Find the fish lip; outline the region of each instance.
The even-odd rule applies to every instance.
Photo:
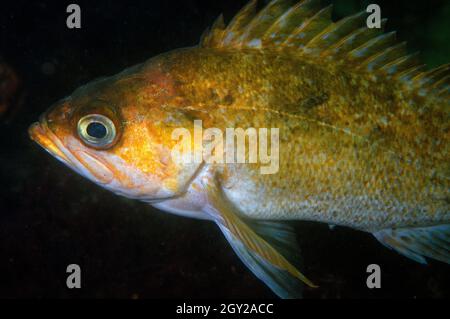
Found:
[[[65,146],[52,130],[49,128],[46,117],[47,111],[40,116],[39,121],[31,124],[28,130],[31,139],[37,143],[49,153],[70,168],[79,174],[88,178],[102,185],[107,185],[114,179],[112,177],[105,179],[91,171],[87,165],[75,153]],[[101,161],[95,156],[86,152],[82,152],[87,156],[103,164],[104,169],[112,174],[114,172],[105,163]]]
[[[62,144],[49,128],[44,113],[40,117],[39,122],[32,123],[28,129],[28,133],[31,139],[38,144],[53,156],[65,164],[69,166],[73,166],[73,162],[64,154],[63,150],[60,149]]]

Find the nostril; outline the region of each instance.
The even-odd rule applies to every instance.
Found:
[[[48,111],[44,113],[41,117],[45,117],[46,120],[49,124],[54,122],[63,121],[69,119],[73,111],[69,103],[60,101],[51,106]]]

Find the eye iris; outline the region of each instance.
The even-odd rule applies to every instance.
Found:
[[[87,126],[86,131],[89,136],[100,139],[104,138],[107,134],[107,130],[105,126],[101,123],[97,122],[92,122]]]
[[[77,130],[78,136],[86,145],[101,149],[106,149],[112,146],[115,141],[116,137],[116,128],[112,120],[104,115],[98,114],[90,114],[80,118],[77,125]]]

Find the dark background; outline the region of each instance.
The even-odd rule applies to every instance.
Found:
[[[52,103],[69,94],[80,85],[100,76],[111,75],[160,53],[179,47],[195,45],[204,29],[223,11],[227,20],[247,1],[201,1],[197,0],[169,1],[28,1],[15,0],[0,3],[0,59],[15,69],[22,82],[20,96],[0,118],[0,298],[90,297],[137,298],[162,297],[274,297],[272,293],[242,265],[215,225],[211,223],[174,216],[156,210],[144,204],[118,197],[100,188],[69,170],[28,139],[27,128]],[[332,231],[325,225],[297,222],[297,227],[305,265],[302,271],[318,285],[320,289],[306,289],[305,298],[426,297],[441,298],[450,296],[450,277],[448,265],[433,261],[427,266],[420,265],[384,248],[371,235],[339,227]],[[423,59],[430,67],[450,62],[450,1],[419,1],[403,0],[353,1],[334,1],[336,18],[364,9],[371,1],[381,5],[383,17],[389,18],[387,30],[397,30],[400,39],[408,41],[411,51],[421,50]],[[382,267],[382,289],[370,290],[366,287],[366,266],[374,262]],[[66,6],[72,2],[80,4],[82,14],[82,30],[66,28]],[[66,266],[73,262],[82,267],[82,289],[66,289]]]

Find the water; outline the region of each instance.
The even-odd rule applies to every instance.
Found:
[[[49,106],[81,85],[99,76],[111,75],[160,53],[176,48],[195,45],[204,29],[223,11],[228,20],[246,1],[112,1],[78,2],[82,11],[82,29],[70,30],[65,27],[67,2],[37,1],[33,2],[18,0],[0,4],[0,57],[17,72],[21,80],[21,87],[11,111],[2,116],[0,127],[0,298],[40,297],[110,297],[133,298],[164,297],[273,297],[272,292],[246,269],[235,255],[214,224],[173,216],[156,210],[147,205],[113,195],[72,172],[47,154],[27,137],[27,127]],[[431,260],[429,266],[419,265],[383,247],[370,235],[339,227],[331,231],[327,225],[297,222],[296,226],[304,260],[303,272],[321,286],[317,289],[306,289],[305,298],[339,298],[450,297],[449,266]],[[383,16],[389,18],[388,30],[397,30],[400,39],[409,41],[410,51],[421,50],[424,61],[433,66],[449,62],[450,50],[449,1],[379,1]],[[73,263],[80,264],[83,289],[68,290],[66,286],[66,266]],[[366,287],[366,266],[373,263],[380,264],[382,271],[382,288],[371,290]],[[367,5],[368,1],[334,1],[337,16],[355,12]]]

